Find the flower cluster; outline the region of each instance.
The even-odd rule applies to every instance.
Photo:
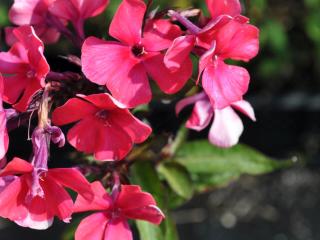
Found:
[[[209,135],[210,142],[221,147],[230,147],[237,143],[243,130],[243,125],[235,110],[242,112],[254,121],[255,117],[252,106],[242,98],[248,89],[250,77],[245,68],[226,63],[227,59],[248,61],[257,55],[259,47],[259,30],[249,23],[249,19],[241,14],[240,0],[205,0],[211,16],[206,18],[197,11],[186,11],[170,10],[162,12],[150,11],[150,5],[141,0],[122,0],[109,27],[110,41],[91,36],[86,38],[84,26],[85,20],[101,14],[109,4],[109,0],[15,0],[9,12],[9,18],[15,26],[6,28],[6,41],[10,49],[0,52],[0,156],[1,161],[0,180],[0,216],[11,220],[21,226],[36,229],[45,229],[51,226],[54,216],[68,223],[73,213],[93,210],[97,212],[82,220],[75,234],[75,240],[100,239],[111,240],[116,239],[131,240],[132,236],[126,219],[138,219],[160,224],[164,216],[151,195],[142,191],[139,186],[120,183],[118,169],[108,170],[112,177],[111,182],[99,181],[89,183],[79,168],[48,168],[51,142],[62,148],[65,144],[64,132],[57,126],[73,124],[66,134],[67,142],[81,153],[92,154],[95,161],[112,163],[124,161],[135,145],[142,143],[150,137],[152,130],[148,124],[134,116],[131,110],[152,100],[153,81],[164,94],[175,94],[185,87],[188,81],[197,88],[197,93],[178,102],[176,106],[177,114],[188,105],[194,104],[193,111],[185,126],[198,131],[203,130],[213,120]],[[81,66],[81,73],[52,71],[44,54],[45,44],[55,44],[61,36],[68,38],[81,52],[81,59],[70,55],[66,57],[71,63]],[[16,157],[7,163],[6,155],[9,145],[8,131],[17,127],[26,119],[30,122],[37,112],[37,126],[31,124],[33,152],[28,162]],[[63,92],[72,85],[72,95],[65,99],[57,98],[57,92]],[[75,191],[78,195],[74,202],[65,188]],[[82,81],[93,85],[92,90],[81,89]],[[193,79],[192,74],[197,71],[198,76]],[[2,100],[9,108],[4,110]]]

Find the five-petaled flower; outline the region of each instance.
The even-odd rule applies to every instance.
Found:
[[[150,127],[133,116],[128,109],[107,93],[103,93],[86,96],[78,94],[78,98],[73,98],[69,100],[62,106],[57,108],[53,113],[53,122],[57,125],[65,125],[73,122],[77,122],[75,126],[70,129],[67,136],[68,142],[78,150],[88,153],[93,153],[95,158],[99,160],[119,160],[125,157],[132,147],[134,143],[140,143],[146,140],[152,131]]]
[[[83,195],[87,198],[92,198],[92,192],[89,184],[86,179],[78,170],[71,168],[42,169],[34,166],[28,162],[18,158],[15,158],[9,162],[5,168],[0,171],[0,216],[11,220],[21,226],[36,229],[46,229],[51,226],[54,217],[56,216],[60,219],[66,222],[70,221],[73,210],[73,202],[69,194],[64,188],[67,187]]]
[[[164,218],[164,216],[160,209],[156,206],[156,202],[150,194],[145,192],[142,192],[140,187],[135,185],[121,185],[120,191],[115,186],[112,194],[108,194],[100,182],[95,182],[91,184],[94,195],[93,201],[89,201],[79,195],[74,206],[74,212],[100,211],[91,215],[82,220],[75,233],[75,240],[95,240],[99,239],[110,240],[133,240],[132,235],[127,220],[132,219],[144,220],[159,225]]]
[[[114,17],[110,26],[109,32],[111,36],[119,40],[120,42],[100,40],[92,36],[86,40],[82,48],[82,69],[88,79],[95,83],[102,85],[106,85],[114,97],[128,107],[134,107],[140,104],[148,103],[151,99],[152,95],[147,76],[148,73],[159,86],[162,91],[168,94],[172,94],[181,89],[192,74],[192,64],[189,58],[186,60],[181,68],[175,71],[171,71],[165,66],[163,61],[164,55],[161,51],[167,49],[175,38],[181,35],[181,29],[176,25],[174,25],[167,20],[151,20],[147,21],[144,28],[142,29],[146,7],[145,3],[140,0],[123,0],[118,9]]]
[[[8,52],[0,52],[0,71],[3,75],[4,81],[4,87],[3,100],[8,103],[13,105],[14,108],[22,112],[26,111],[33,95],[45,85],[45,80],[46,76],[49,72],[50,68],[43,54],[44,50],[44,46],[42,42],[35,33],[33,28],[29,26],[22,26],[13,30],[13,33],[17,41],[13,45]]]

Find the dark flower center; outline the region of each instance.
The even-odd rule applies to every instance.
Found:
[[[96,116],[102,120],[106,120],[108,115],[107,110],[102,110],[98,112],[97,111]]]
[[[136,45],[134,45],[131,50],[134,55],[134,56],[139,57],[141,57],[145,52],[145,50],[143,46],[138,44]]]

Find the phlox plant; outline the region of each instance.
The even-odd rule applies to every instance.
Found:
[[[211,124],[207,143],[214,150],[220,148],[227,149],[237,144],[244,128],[238,112],[255,121],[253,106],[243,98],[249,88],[250,75],[244,67],[236,65],[235,61],[248,62],[259,53],[259,29],[250,23],[250,19],[242,15],[242,8],[239,0],[204,0],[209,14],[204,13],[198,9],[181,9],[173,5],[167,9],[151,8],[158,3],[145,2],[141,0],[119,0],[105,39],[100,36],[87,36],[85,26],[86,20],[102,14],[109,5],[109,0],[14,0],[8,14],[12,26],[5,27],[5,37],[7,48],[0,51],[0,157],[1,161],[0,180],[0,216],[24,227],[41,230],[51,227],[55,217],[67,223],[72,223],[72,217],[78,218],[77,212],[93,212],[82,219],[74,232],[75,240],[133,240],[130,219],[136,220],[141,239],[177,239],[170,214],[171,203],[187,201],[197,191],[186,184],[195,184],[187,166],[183,166],[183,159],[174,163],[174,158],[187,140],[186,128],[201,131]],[[151,113],[150,101],[162,101],[161,96],[175,96],[177,117],[190,104],[194,108],[179,131],[165,136],[154,133],[148,118]],[[68,39],[78,51],[75,56],[65,51],[63,58],[75,67],[67,71],[54,71],[45,57],[45,48],[49,45],[58,44],[62,38]],[[6,153],[14,141],[9,143],[10,132],[17,128],[28,128],[32,145],[32,153],[27,160],[21,159],[17,151],[13,159],[7,159]],[[57,145],[61,150],[67,143],[73,147],[73,168],[52,168],[47,165],[60,159],[50,158],[50,145]],[[162,226],[157,228],[158,236],[147,236],[143,229],[153,227],[139,220]],[[149,114],[137,114],[142,109]],[[76,195],[69,193],[71,189]],[[83,160],[77,164],[77,159]]]

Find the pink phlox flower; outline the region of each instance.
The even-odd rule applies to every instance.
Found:
[[[164,93],[173,94],[181,89],[192,74],[192,62],[189,60],[185,61],[182,67],[176,71],[172,71],[165,67],[163,60],[164,56],[162,52],[169,47],[174,39],[181,35],[181,31],[179,27],[173,24],[168,20],[162,20],[148,19],[143,30],[142,28],[147,5],[142,0],[123,0],[118,9],[111,23],[109,30],[110,35],[120,41],[106,41],[98,39],[94,37],[89,37],[84,43],[82,50],[82,60],[83,72],[89,80],[100,85],[106,85],[112,94],[116,99],[130,108],[142,104],[148,103],[151,99],[152,94],[147,76],[150,76],[157,84]]]
[[[192,113],[186,124],[186,127],[198,131],[200,131],[206,128],[210,123],[214,119],[209,132],[209,141],[213,144],[220,147],[230,147],[238,143],[240,137],[243,131],[243,124],[241,120],[237,114],[234,110],[238,110],[254,121],[256,120],[253,108],[251,106],[247,101],[243,100],[237,101],[232,103],[228,106],[222,109],[215,108],[211,103],[208,96],[203,92],[184,99],[177,103],[176,108],[176,113],[179,114],[182,110],[184,108],[189,105],[194,104],[193,112]]]
[[[51,5],[50,3],[49,9],[50,13],[57,17],[71,22],[76,30],[80,37],[84,38],[83,25],[85,19],[93,17],[98,15],[102,13],[105,9],[109,3],[109,0],[93,0],[95,1],[89,0],[55,0]]]
[[[80,172],[73,168],[59,168],[46,170],[35,166],[19,158],[14,158],[5,168],[0,171],[0,217],[7,218],[21,226],[36,229],[46,229],[51,226],[55,216],[65,222],[70,222],[73,207],[73,202],[65,188],[69,188],[88,198],[92,197],[90,185]]]
[[[0,52],[0,71],[3,75],[4,81],[4,87],[3,100],[8,103],[13,105],[14,108],[21,112],[26,111],[33,95],[45,85],[45,79],[50,70],[50,68],[43,54],[44,50],[44,46],[42,42],[35,33],[33,28],[29,26],[22,26],[13,30],[13,33],[17,41],[14,43],[8,52]]]
[[[151,133],[152,129],[147,125],[132,115],[129,110],[110,95],[106,93],[87,95],[76,95],[79,97],[70,99],[62,106],[55,109],[52,116],[53,123],[59,126],[75,122],[78,122],[68,131],[67,138],[70,144],[78,150],[87,153],[93,153],[97,160],[122,160],[132,148],[134,143],[140,143],[146,140]]]
[[[9,12],[9,17],[10,21],[16,25],[20,26],[29,25],[33,26],[37,35],[46,43],[55,43],[59,38],[60,34],[58,30],[48,22],[48,11],[49,5],[53,3],[56,0],[14,0],[14,3],[11,8]],[[13,42],[10,41],[11,37],[6,37],[8,45]],[[10,31],[6,31],[7,34],[10,34]]]
[[[74,212],[95,211],[100,211],[83,219],[77,229],[75,235],[75,240],[95,240],[99,239],[110,240],[133,240],[132,234],[127,221],[129,219],[145,220],[154,224],[160,224],[164,217],[164,216],[160,209],[158,208],[154,199],[149,193],[143,192],[139,186],[133,185],[121,185],[121,189],[109,194],[106,191],[100,182],[95,182],[91,184],[95,196],[93,201],[89,201],[81,196],[77,197],[74,207]]]

